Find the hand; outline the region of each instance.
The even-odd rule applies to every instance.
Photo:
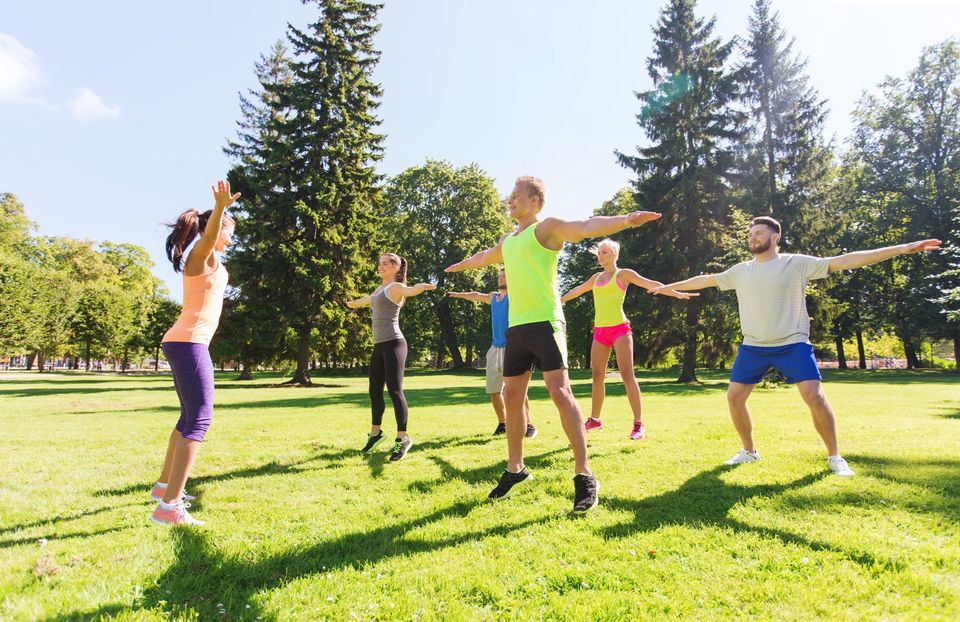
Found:
[[[447,296],[453,298],[460,298],[464,295],[460,292],[449,292],[448,291]]]
[[[444,271],[448,273],[458,272],[463,270],[462,264],[464,264],[466,260],[464,260],[451,265],[447,267]]]
[[[215,201],[215,206],[219,208],[224,208],[233,204],[241,195],[240,193],[230,195],[230,185],[229,181],[219,180],[215,186],[212,186],[212,189]]]
[[[668,285],[663,285],[654,287],[647,290],[649,294],[654,295],[658,295],[662,294],[664,295],[668,295],[674,290],[670,290]],[[673,293],[678,293],[677,291]]]
[[[938,239],[928,239],[924,240],[918,241],[912,243],[906,244],[904,250],[904,254],[915,254],[921,252],[936,250],[939,250],[942,242]]]
[[[636,211],[627,215],[627,223],[628,227],[637,227],[649,222],[656,220],[662,217],[661,213],[645,211]]]
[[[431,283],[420,283],[420,286],[423,291],[431,291],[436,289],[436,285]]]
[[[346,306],[351,309],[356,309],[358,305],[357,305],[356,301],[351,300],[346,302]]]
[[[665,290],[661,293],[664,295],[671,296],[680,299],[687,299],[699,296],[699,293],[691,292],[680,292],[673,290]]]

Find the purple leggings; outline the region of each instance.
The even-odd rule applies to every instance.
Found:
[[[165,356],[171,367],[175,386],[181,406],[181,415],[175,427],[185,439],[202,441],[212,421],[214,392],[214,369],[207,345],[199,343],[181,342],[165,342],[161,344]]]

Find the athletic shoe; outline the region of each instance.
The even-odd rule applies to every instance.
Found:
[[[371,453],[374,448],[384,440],[383,432],[381,429],[376,436],[368,433],[368,438],[365,446],[361,449],[361,453],[367,454]]]
[[[600,419],[596,419],[592,417],[588,417],[584,425],[584,428],[586,432],[596,429],[602,429],[602,423]]]
[[[175,526],[179,525],[202,526],[206,522],[195,519],[187,512],[187,508],[185,504],[181,502],[170,509],[164,509],[159,504],[149,519],[154,523],[160,525],[164,525]]]
[[[493,434],[495,436],[505,434],[506,430],[505,423],[500,422],[502,423],[499,423]]]
[[[635,421],[631,432],[628,437],[632,440],[642,440],[645,436],[645,426],[642,421]]]
[[[525,438],[530,439],[537,437],[538,432],[537,428],[531,424],[526,425]]]
[[[836,475],[845,477],[854,476],[855,472],[851,469],[845,459],[839,456],[835,457],[828,457],[828,463],[829,467]]]
[[[396,438],[393,446],[391,455],[389,459],[391,461],[398,461],[405,457],[405,456],[413,444],[412,439],[408,436],[402,439]]]
[[[744,449],[741,449],[730,459],[724,462],[725,465],[736,465],[746,463],[755,462],[760,460],[759,452],[757,451],[750,452]]]
[[[493,499],[501,498],[507,495],[514,486],[526,483],[533,479],[532,475],[525,466],[519,473],[512,473],[507,470],[502,474],[496,487],[489,493],[488,498]]]
[[[152,500],[158,502],[162,500],[166,490],[166,488],[162,488],[156,485],[155,485],[151,492],[150,496]],[[185,490],[181,499],[182,501],[189,502],[196,500],[196,496],[187,494]]]
[[[573,513],[584,513],[595,507],[598,503],[598,493],[600,486],[595,476],[591,475],[578,474],[574,477],[575,495]]]

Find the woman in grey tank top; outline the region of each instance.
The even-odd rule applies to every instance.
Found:
[[[385,253],[379,258],[378,271],[382,284],[370,295],[346,302],[348,308],[355,309],[368,305],[372,306],[372,324],[374,344],[369,373],[369,389],[372,413],[372,427],[361,453],[368,454],[384,439],[381,427],[385,406],[383,391],[385,385],[393,403],[397,425],[397,435],[389,460],[394,461],[402,459],[413,445],[407,431],[408,408],[402,388],[407,349],[407,344],[399,327],[399,313],[405,299],[436,288],[432,283],[421,283],[411,286],[406,285],[407,261],[394,253]]]

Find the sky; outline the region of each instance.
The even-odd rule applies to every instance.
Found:
[[[149,250],[174,299],[181,300],[181,283],[163,254],[164,226],[184,210],[212,208],[210,185],[230,168],[222,147],[235,135],[239,94],[255,87],[254,64],[291,25],[304,28],[316,17],[316,9],[297,0],[173,2],[4,0],[0,5],[0,192],[12,192],[22,201],[41,234],[139,244]],[[652,88],[644,65],[652,50],[652,28],[665,1],[613,0],[386,0],[375,42],[382,55],[374,77],[385,89],[379,113],[386,138],[381,173],[391,175],[434,158],[459,166],[475,163],[495,179],[498,190],[506,196],[517,176],[531,174],[543,178],[548,186],[547,214],[582,219],[629,182],[632,175],[616,163],[615,150],[631,152],[645,140],[634,119],[640,108],[634,93]],[[796,39],[795,50],[808,61],[809,80],[828,104],[827,135],[842,146],[852,130],[850,114],[864,91],[870,91],[887,76],[904,76],[916,65],[923,48],[960,34],[960,0],[773,0],[783,28]],[[716,34],[725,39],[745,36],[752,0],[699,0],[697,14],[717,17]]]

